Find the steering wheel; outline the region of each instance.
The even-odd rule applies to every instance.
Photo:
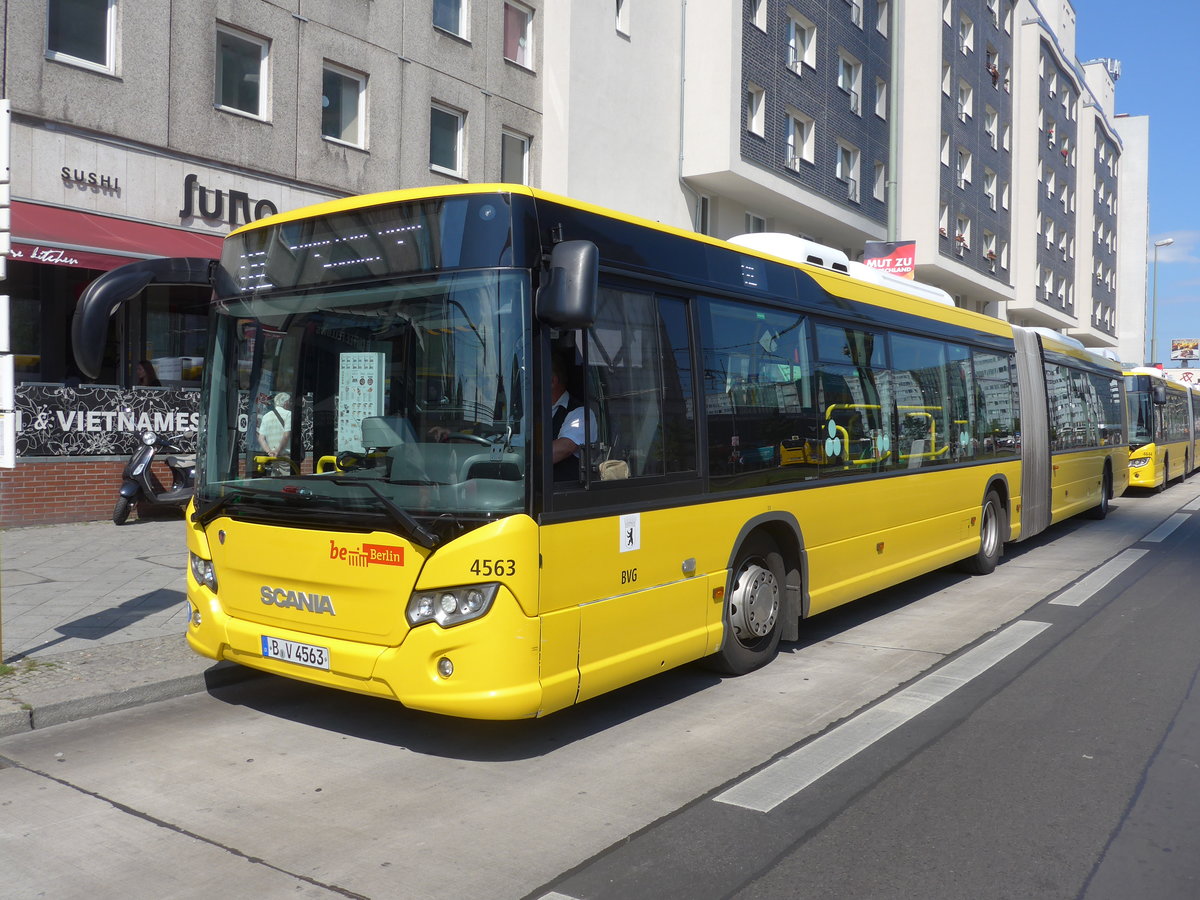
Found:
[[[486,447],[492,447],[492,442],[485,438],[477,435],[455,432],[446,435],[445,442],[452,442],[456,441],[463,442],[476,443]]]

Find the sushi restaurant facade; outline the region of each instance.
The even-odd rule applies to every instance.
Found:
[[[11,248],[0,292],[9,296],[10,347],[14,362],[15,456],[12,467],[0,468],[0,528],[108,518],[113,510],[124,464],[145,429],[172,434],[196,430],[198,415],[198,390],[206,353],[208,293],[203,289],[150,286],[114,316],[99,378],[84,380],[74,364],[69,332],[76,302],[89,283],[104,272],[138,259],[181,256],[217,258],[223,236],[234,228],[276,212],[329,199],[337,194],[134,146],[13,117],[11,147]],[[164,466],[159,478],[170,482]]]

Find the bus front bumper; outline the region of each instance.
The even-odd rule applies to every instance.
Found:
[[[187,644],[201,656],[230,661],[278,675],[328,687],[399,701],[405,707],[453,716],[481,719],[514,719],[534,717],[550,710],[543,710],[543,690],[539,679],[540,619],[525,616],[513,596],[503,589],[484,618],[445,629],[433,622],[411,629],[398,646],[387,646],[296,631],[235,618],[224,612],[216,595],[189,579],[188,598],[192,614],[187,633]],[[307,663],[289,661],[266,655],[289,646],[322,649],[324,653],[301,651]]]

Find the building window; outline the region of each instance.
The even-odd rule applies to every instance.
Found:
[[[958,216],[956,219],[956,229],[955,240],[957,247],[957,253],[961,256],[965,251],[970,249],[971,237],[971,223],[969,218],[964,216]]]
[[[269,44],[266,40],[242,33],[238,33],[218,27],[217,35],[216,105],[221,109],[239,112],[264,120],[267,116],[268,54]]]
[[[956,173],[956,183],[959,188],[964,188],[966,184],[971,181],[972,155],[968,150],[960,147],[958,151]]]
[[[985,199],[986,199],[991,210],[995,210],[997,207],[996,197],[997,183],[997,176],[995,172],[985,167],[984,172],[983,187]]]
[[[435,105],[430,108],[430,166],[433,170],[459,178],[463,175],[462,154],[464,114],[447,108]]]
[[[745,216],[746,233],[761,233],[767,231],[767,224],[766,219],[748,211]]]
[[[433,0],[433,26],[460,37],[467,38],[466,27],[467,17],[464,13],[465,0]]]
[[[887,82],[880,78],[876,78],[875,83],[876,90],[874,111],[877,116],[883,119],[887,118],[888,89]]]
[[[958,33],[958,47],[961,53],[968,55],[973,51],[974,33],[974,28],[972,20],[964,14],[960,19]]]
[[[501,181],[506,183],[523,184],[528,184],[528,154],[530,141],[528,137],[504,129],[501,138]]]
[[[840,52],[838,67],[838,87],[849,95],[851,111],[857,114],[861,114],[860,97],[861,65],[856,59]]]
[[[958,110],[958,117],[960,121],[967,122],[973,115],[973,93],[970,84],[963,80],[960,80],[958,88],[957,104]]]
[[[506,2],[504,6],[504,56],[508,60],[529,69],[533,69],[533,41],[532,28],[533,10],[518,3]]]
[[[788,63],[790,70],[797,74],[801,74],[804,64],[814,69],[816,65],[816,27],[811,21],[793,12],[788,12]]]
[[[751,20],[756,27],[765,32],[767,29],[767,0],[751,0]]]
[[[984,125],[985,131],[990,146],[995,150],[998,145],[997,133],[998,129],[998,114],[996,110],[985,104],[985,121]]]
[[[115,23],[115,0],[49,0],[47,10],[46,39],[46,56],[51,59],[75,64],[105,72],[114,71]]]
[[[712,236],[712,202],[709,196],[701,195],[698,197],[697,218],[697,224],[696,229],[698,233]]]
[[[815,163],[814,144],[815,123],[813,119],[799,112],[789,111],[788,122],[787,147],[787,168],[799,172],[802,162]]]
[[[750,82],[747,87],[746,94],[747,109],[746,114],[746,127],[750,132],[759,136],[765,136],[765,90]]]
[[[884,163],[875,163],[873,197],[879,201],[884,201],[886,196],[886,167]]]
[[[851,145],[838,141],[835,175],[841,181],[845,182],[847,186],[847,199],[853,202],[859,202],[859,150]]]
[[[889,23],[889,0],[877,0],[876,30],[885,37],[888,35]]]
[[[621,35],[630,36],[629,11],[629,6],[632,0],[615,0],[616,5],[615,14],[616,29]]]
[[[359,147],[365,146],[364,120],[365,77],[329,63],[323,67],[321,132],[324,137]]]

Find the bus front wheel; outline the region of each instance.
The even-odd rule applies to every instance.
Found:
[[[962,561],[962,568],[971,574],[982,575],[990,574],[996,568],[1002,552],[1004,542],[1003,531],[1005,512],[999,496],[994,490],[989,490],[980,511],[980,545],[978,551],[972,556]]]
[[[722,648],[709,659],[712,667],[726,674],[741,675],[763,666],[775,656],[780,639],[784,599],[785,575],[783,558],[774,542],[762,535],[755,535],[745,542],[737,558],[726,599],[725,612],[726,632]]]
[[[1087,514],[1089,518],[1096,520],[1102,520],[1107,517],[1110,507],[1110,502],[1112,495],[1112,478],[1110,473],[1106,468],[1102,477],[1101,488],[1101,492],[1098,504],[1090,509]]]
[[[1163,457],[1164,459],[1162,473],[1162,479],[1161,483],[1155,486],[1154,491],[1157,493],[1161,493],[1165,491],[1169,483],[1169,455]]]

